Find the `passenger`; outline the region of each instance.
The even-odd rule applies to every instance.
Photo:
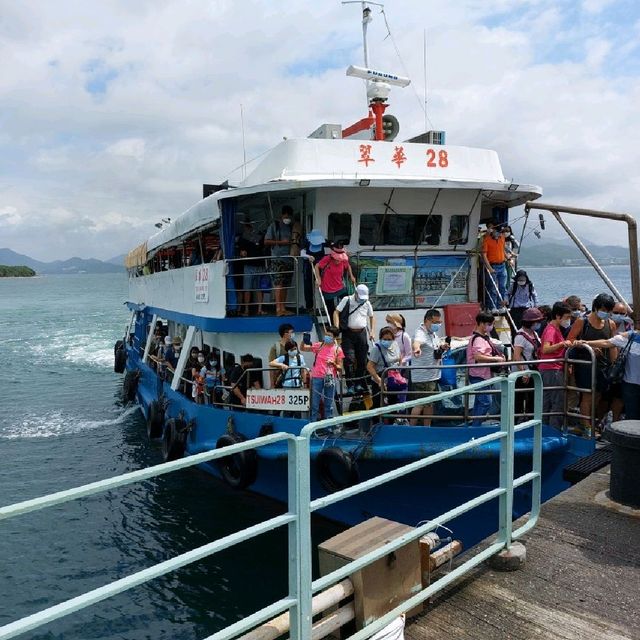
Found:
[[[518,270],[515,277],[508,299],[508,304],[510,311],[510,315],[517,330],[520,328],[523,315],[527,309],[538,307],[539,300],[535,288],[525,270]]]
[[[275,388],[302,388],[306,386],[307,378],[306,364],[304,357],[299,351],[297,343],[293,340],[287,340],[284,346],[287,354],[279,356],[270,362],[269,366],[280,370],[275,383]]]
[[[188,261],[189,266],[193,266],[200,265],[203,263],[202,253],[199,242],[194,245]]]
[[[538,360],[541,346],[541,340],[538,333],[543,317],[541,312],[536,308],[526,309],[522,317],[521,327],[514,337],[514,346],[513,361],[533,361]],[[533,414],[534,406],[534,384],[531,376],[524,376],[516,379],[516,389],[523,389],[528,391],[516,391],[514,408],[516,416],[524,414]],[[537,365],[523,365],[516,366],[519,371],[533,370],[537,369]],[[519,420],[525,421],[527,417],[523,417]]]
[[[394,330],[394,339],[398,346],[400,352],[401,362],[402,365],[410,365],[413,351],[410,335],[406,331],[406,322],[404,317],[400,314],[387,314],[385,320],[389,326]]]
[[[289,205],[284,205],[280,215],[280,219],[273,222],[267,229],[264,240],[265,247],[270,247],[272,259],[268,262],[273,284],[277,316],[294,315],[285,306],[288,290],[291,283],[294,267],[294,263],[290,256],[293,233],[293,210]]]
[[[622,396],[624,403],[625,420],[640,420],[640,332],[632,331],[617,334],[607,340],[587,341],[588,345],[595,349],[606,349],[614,347],[627,352],[626,358],[622,388]]]
[[[205,355],[203,351],[199,351],[197,356],[198,366],[192,368],[191,372],[192,382],[192,399],[199,404],[204,404],[205,398],[205,375],[202,374],[203,368],[206,372],[205,361]]]
[[[508,289],[517,271],[517,261],[519,248],[519,244],[516,238],[515,238],[509,225],[503,225],[501,232],[505,240],[505,250],[507,273],[507,281],[505,289]]]
[[[329,254],[325,256],[315,264],[316,280],[319,284],[320,290],[326,304],[328,312],[328,319],[332,318],[338,299],[342,298],[347,292],[345,286],[345,276],[349,278],[350,282],[355,285],[356,280],[351,269],[348,255],[344,249],[342,242],[331,243],[331,250]]]
[[[348,384],[347,395],[360,391],[364,391],[365,387],[364,380],[369,348],[369,340],[374,340],[375,320],[372,307],[369,301],[369,291],[367,285],[361,284],[357,286],[354,294],[344,297],[337,306],[333,314],[333,321],[335,326],[339,326],[342,332],[342,349],[344,350],[349,379]]]
[[[610,317],[615,304],[613,297],[605,293],[600,293],[593,301],[591,313],[585,318],[580,318],[575,321],[568,336],[568,340],[588,341],[607,340],[614,336],[616,332],[616,324]],[[617,356],[617,350],[614,346],[607,348],[594,350],[596,362],[595,395],[596,421],[600,420],[604,414],[608,399],[602,395],[608,391],[608,385],[603,372],[614,362]],[[591,357],[585,349],[576,349],[571,351],[571,357],[586,362],[573,364],[577,386],[582,389],[592,389],[592,370]],[[583,416],[590,416],[591,412],[592,397],[591,391],[581,391],[580,412]],[[583,417],[582,422],[587,429],[591,428],[590,418]]]
[[[229,398],[229,404],[239,408],[246,407],[246,397],[248,389],[253,388],[257,389],[261,388],[260,379],[256,376],[252,376],[248,370],[254,367],[254,356],[250,354],[243,354],[240,359],[240,364],[235,364],[231,370],[229,377],[229,383],[231,386],[231,390]]]
[[[268,315],[262,308],[264,296],[260,281],[264,273],[264,252],[261,235],[254,228],[250,221],[245,221],[243,232],[237,243],[240,258],[245,259],[240,296],[241,307],[240,316],[246,316],[253,315],[252,297],[255,293],[257,307],[255,314],[260,315]]]
[[[476,315],[476,326],[468,343],[466,351],[466,359],[468,365],[505,362],[505,357],[501,354],[499,349],[492,341],[490,336],[494,323],[494,317],[490,312],[482,311]],[[480,426],[483,417],[488,414],[492,404],[492,395],[481,392],[475,395],[472,413],[473,418],[472,426]],[[469,382],[473,384],[492,378],[497,374],[497,369],[485,366],[469,367]]]
[[[302,351],[310,351],[316,354],[315,360],[311,370],[311,399],[310,422],[319,420],[321,399],[324,407],[324,418],[333,418],[333,406],[337,384],[341,374],[344,355],[342,348],[336,343],[341,330],[334,326],[328,326],[324,332],[323,341],[307,345],[303,343],[301,347]]]
[[[199,373],[202,365],[198,362],[199,348],[193,345],[190,350],[189,355],[184,367],[182,384],[180,386],[183,393],[192,398],[192,393],[193,371]]]
[[[200,375],[204,377],[205,393],[205,398],[208,404],[218,404],[222,402],[222,392],[225,381],[225,374],[224,370],[221,366],[219,359],[219,352],[216,350],[212,350],[205,365],[200,371]]]
[[[410,399],[415,399],[432,395],[438,391],[438,382],[441,377],[441,370],[437,368],[424,368],[438,365],[443,353],[449,349],[449,345],[442,341],[437,334],[441,327],[441,313],[436,309],[428,309],[424,316],[423,323],[416,329],[412,345],[413,353],[411,375],[411,388],[414,393]],[[421,423],[425,426],[430,426],[433,413],[433,404],[426,404],[412,408],[412,417],[410,423],[417,426],[420,416],[424,416]]]
[[[287,354],[286,343],[289,341],[295,341],[295,333],[293,325],[289,323],[283,323],[279,325],[278,332],[280,336],[280,340],[271,347],[268,356],[269,363],[277,358]],[[277,377],[277,371],[270,371],[270,387],[275,389],[275,384]]]
[[[485,281],[485,307],[496,314],[499,308],[507,305],[506,281],[507,281],[505,238],[501,233],[497,221],[487,223],[487,230],[482,243],[482,255],[486,272]]]
[[[167,336],[164,339],[163,343],[159,345],[155,353],[156,358],[158,375],[160,379],[165,379],[166,375],[167,365],[166,354],[171,347],[172,343],[171,337]]]
[[[551,318],[552,307],[548,305],[539,305],[538,309],[544,317],[541,322],[541,326],[538,333],[541,337],[543,332]]]
[[[181,350],[182,346],[182,340],[180,336],[174,336],[171,341],[171,346],[165,350],[164,359],[173,372],[177,365]]]
[[[401,362],[400,352],[394,337],[394,332],[391,327],[387,326],[380,329],[378,342],[371,348],[366,368],[372,380],[372,390],[373,406],[378,409],[383,403],[382,391],[384,387],[388,392],[385,404],[390,405],[406,400],[406,394],[394,393],[393,384],[389,375],[391,369],[396,371]]]
[[[613,309],[611,318],[616,324],[617,332],[621,333],[629,331],[633,329],[633,322],[630,316],[631,309],[621,302],[616,302],[616,303]]]
[[[323,234],[317,229],[314,229],[306,235],[306,242],[301,251],[301,256],[305,259],[303,265],[304,289],[306,309],[310,312],[315,311],[316,300],[315,297],[316,288],[314,285],[314,265],[325,256],[325,244],[326,240]]]
[[[581,298],[576,295],[571,295],[563,300],[568,305],[571,310],[571,323],[569,327],[560,327],[561,332],[565,340],[568,336],[571,328],[577,319],[583,317]],[[579,402],[580,404],[580,393],[573,389],[567,389],[567,398],[566,405],[570,413],[580,413]],[[574,367],[570,366],[567,373],[567,387],[576,387]]]
[[[566,349],[573,345],[573,340],[565,339],[560,329],[570,327],[571,317],[571,310],[567,304],[562,302],[555,302],[552,308],[551,319],[543,331],[541,338],[542,346],[540,350],[540,361],[538,368],[541,374],[544,388],[543,401],[543,412],[547,424],[560,429],[563,424],[564,400],[564,365],[563,361],[555,362],[548,362],[549,360],[560,359],[564,358]],[[557,415],[547,415],[552,413]]]

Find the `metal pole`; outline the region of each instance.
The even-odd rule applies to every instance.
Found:
[[[636,329],[640,329],[640,261],[638,253],[637,222],[633,216],[626,214],[560,206],[542,203],[526,203],[525,212],[531,209],[540,209],[552,212],[566,230],[566,226],[559,218],[559,213],[566,213],[583,216],[625,222],[628,228],[628,237],[629,241],[632,296],[632,315]]]

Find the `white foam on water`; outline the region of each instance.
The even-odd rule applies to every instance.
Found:
[[[103,429],[123,423],[131,415],[138,410],[138,406],[131,406],[114,418],[99,420],[84,420],[69,416],[57,411],[38,416],[34,415],[28,415],[7,428],[0,434],[0,439],[50,438],[73,434],[96,429]]]
[[[114,355],[113,346],[116,341],[110,333],[77,333],[67,330],[58,332],[50,336],[37,336],[34,341],[29,343],[28,347],[38,363],[41,364],[61,359],[76,364],[107,368],[112,367]]]

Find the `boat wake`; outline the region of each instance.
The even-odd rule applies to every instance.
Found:
[[[78,365],[87,365],[104,368],[113,366],[113,345],[115,341],[112,335],[83,334],[64,332],[53,336],[47,340],[43,339],[29,346],[36,359],[42,363],[47,362],[54,358]]]
[[[0,439],[53,438],[98,429],[103,429],[124,423],[131,415],[139,410],[137,406],[132,406],[127,408],[114,418],[99,420],[79,420],[74,417],[66,415],[61,412],[53,412],[43,415],[29,415],[17,420],[15,424],[7,426],[0,434]]]

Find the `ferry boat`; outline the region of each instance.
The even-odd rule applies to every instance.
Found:
[[[469,337],[482,301],[482,263],[477,246],[479,226],[491,220],[508,223],[510,209],[540,198],[542,188],[506,179],[496,151],[445,144],[445,133],[435,130],[402,142],[397,140],[398,122],[385,113],[390,85],[404,86],[409,80],[365,67],[350,67],[348,73],[368,81],[369,114],[349,127],[325,123],[306,138],[285,139],[263,156],[257,166],[238,184],[205,185],[204,197],[180,216],[160,224],[161,229],[127,255],[131,324],[115,348],[116,370],[124,371],[124,397],[138,402],[146,418],[149,438],[161,440],[165,459],[169,460],[279,431],[298,434],[309,421],[310,389],[274,388],[268,365],[270,349],[280,340],[279,328],[283,322],[291,324],[299,340],[307,332],[312,342],[322,339],[322,327],[332,323],[314,282],[310,261],[303,250],[308,237],[343,243],[358,283],[367,285],[377,327],[382,327],[389,312],[403,314],[410,335],[428,308],[439,308],[444,319],[443,335]],[[435,419],[430,427],[369,420],[360,395],[353,395],[342,380],[339,406],[345,418],[344,429],[314,437],[310,451],[317,467],[310,490],[314,498],[499,429],[495,420],[471,427],[460,406],[438,408],[450,414],[446,422]],[[494,487],[498,473],[498,446],[494,442],[380,488],[371,495],[334,504],[320,513],[345,524],[354,524],[374,515],[414,525]],[[272,445],[204,467],[225,483],[284,501],[287,495],[287,445]],[[221,384],[205,405],[194,401],[188,363],[192,346],[213,356],[228,374],[246,353],[252,356],[246,407],[232,403],[233,385]],[[594,450],[594,441],[544,425],[542,499],[546,500],[569,485],[562,478],[562,468]],[[263,236],[269,227],[277,229],[282,210],[293,216],[291,243],[277,261],[286,263],[285,291],[275,291],[272,255],[240,253],[237,238]],[[451,525],[467,545],[481,539],[495,528],[497,504],[487,504],[473,523],[462,516]],[[533,440],[531,430],[517,434],[515,468],[518,474],[530,471]],[[155,356],[155,346],[165,336],[181,339],[181,350],[173,371]],[[532,490],[526,485],[515,490],[514,516],[527,512]]]

